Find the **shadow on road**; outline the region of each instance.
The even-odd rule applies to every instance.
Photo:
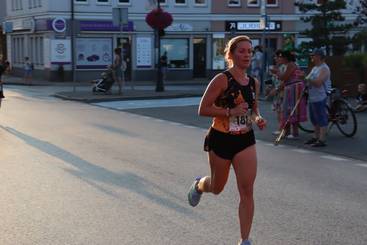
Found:
[[[185,215],[193,215],[192,210],[174,202],[163,196],[170,196],[176,198],[179,202],[183,202],[182,198],[178,198],[176,195],[149,181],[131,172],[117,173],[110,171],[107,169],[91,163],[51,143],[30,136],[10,127],[0,126],[0,127],[22,140],[29,145],[47,154],[64,161],[77,168],[77,170],[64,169],[65,171],[83,180],[95,188],[118,199],[118,196],[98,183],[103,183],[124,188],[134,192],[162,206],[169,208]],[[158,192],[163,194],[154,194]]]

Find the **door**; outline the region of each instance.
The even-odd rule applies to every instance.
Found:
[[[193,76],[196,77],[205,77],[206,75],[206,39],[202,38],[195,38],[193,41],[193,51],[194,55],[193,60]]]
[[[123,59],[125,60],[126,64],[126,70],[124,76],[126,81],[130,81],[131,79],[131,66],[132,68],[131,61],[131,45],[130,38],[128,37],[118,38],[118,48],[119,46],[122,50]]]

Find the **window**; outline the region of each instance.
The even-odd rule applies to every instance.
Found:
[[[260,1],[258,0],[247,0],[247,6],[252,6],[250,7],[256,6],[256,7],[260,6]]]
[[[195,0],[194,3],[196,5],[206,5],[206,0]]]
[[[42,7],[42,0],[29,0],[28,3],[28,8],[30,9],[40,7]]]
[[[18,10],[22,10],[23,8],[22,4],[22,0],[14,0],[11,2],[12,10],[14,11]]]
[[[97,4],[109,4],[110,2],[110,0],[97,0]]]
[[[213,37],[213,60],[212,62],[213,70],[221,70],[225,69],[225,61],[224,57],[225,41],[224,36],[223,34],[223,38],[217,38]]]
[[[247,0],[247,6],[254,7],[259,7],[261,4],[261,0]],[[266,0],[266,5],[269,6],[278,6],[278,0]]]
[[[21,65],[24,59],[24,37],[13,37],[12,40],[12,50],[13,48],[12,56],[12,60],[13,64],[16,64]]]
[[[267,0],[267,6],[278,6],[278,0]]]
[[[168,67],[171,68],[188,68],[189,66],[189,43],[188,39],[161,39],[161,53],[160,55],[162,56],[164,52],[167,52],[167,59]]]
[[[88,3],[88,0],[74,0],[75,3]]]
[[[165,0],[159,0],[160,4],[166,5],[167,3],[167,1]]]
[[[237,7],[241,6],[241,1],[239,0],[228,0],[228,6],[231,7]]]
[[[35,64],[36,65],[42,65],[44,64],[43,55],[43,37],[37,36],[31,36],[29,39],[28,52],[28,56],[30,59],[31,63]]]
[[[186,0],[175,0],[175,4],[178,5],[186,5]]]
[[[121,4],[130,4],[130,0],[119,0],[118,3]]]

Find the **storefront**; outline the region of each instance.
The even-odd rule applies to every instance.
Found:
[[[165,35],[160,38],[160,45],[161,47],[159,57],[166,55],[167,57],[167,79],[172,81],[177,80],[189,80],[193,78],[201,78],[207,76],[207,71],[211,66],[209,61],[210,59],[210,46],[207,44],[210,43],[210,34],[208,34],[209,22],[199,23],[197,26],[192,23],[175,23],[173,24],[165,30]],[[136,44],[136,70],[135,76],[136,80],[152,80],[156,73],[155,68],[158,58],[157,50],[155,46],[155,37],[152,32],[148,33],[137,33],[135,40]]]

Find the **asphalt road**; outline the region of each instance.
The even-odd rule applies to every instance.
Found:
[[[150,116],[138,115],[138,111],[118,111],[90,105],[51,98],[40,90],[36,92],[25,89],[8,90],[0,112],[0,138],[2,143],[0,149],[0,196],[0,244],[156,244],[214,244],[235,245],[239,238],[237,215],[238,197],[233,172],[223,193],[218,196],[206,194],[197,208],[191,208],[186,201],[187,190],[195,176],[207,174],[209,170],[205,154],[202,150],[202,141],[206,130],[191,123],[174,122]],[[251,236],[255,244],[283,245],[336,244],[364,245],[367,238],[367,200],[366,196],[367,182],[367,162],[303,149],[287,145],[276,147],[262,139],[257,142],[259,166],[255,189],[256,212]],[[187,107],[179,108],[180,115],[185,115]],[[168,112],[167,108],[163,110],[165,116]]]
[[[333,126],[328,133],[327,142],[328,147],[320,148],[311,148],[304,145],[304,141],[310,138],[312,135],[308,133],[300,131],[300,138],[296,140],[292,140],[286,139],[282,140],[281,144],[297,147],[303,149],[305,148],[309,150],[327,153],[330,154],[367,161],[367,112],[356,114],[357,118],[358,126],[357,134],[353,138],[346,137],[341,134],[336,126]],[[209,128],[212,119],[200,117],[197,114],[198,105],[192,105],[190,106],[155,108],[125,109],[125,111],[138,114],[184,124],[202,128]],[[255,128],[257,138],[269,142],[274,142],[275,137],[270,133],[275,131],[277,126],[275,116],[271,109],[271,102],[261,101],[261,109],[262,115],[268,120],[268,126],[266,130],[260,131]]]

